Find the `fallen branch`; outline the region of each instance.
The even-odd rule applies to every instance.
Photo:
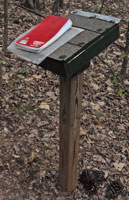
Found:
[[[105,1],[106,0],[102,0],[101,6],[98,12],[100,14],[101,14]]]
[[[45,18],[45,16],[39,13],[38,13],[32,9],[22,6],[18,4],[16,4],[16,6],[26,10],[34,14],[43,18]]]
[[[129,92],[126,87],[123,81],[116,75],[114,71],[111,67],[112,66],[109,66],[106,62],[101,59],[101,57],[97,56],[101,61],[103,64],[107,65],[110,70],[111,71],[114,76],[115,74],[116,79],[117,77],[118,82],[120,82],[123,88],[127,94],[128,96],[129,94]]]

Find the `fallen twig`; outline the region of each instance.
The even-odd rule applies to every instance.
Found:
[[[105,1],[106,0],[102,0],[101,6],[98,12],[100,14],[102,11]]]
[[[110,70],[111,71],[114,76],[115,74],[116,79],[117,77],[118,83],[119,81],[127,94],[128,96],[129,94],[129,92],[126,87],[123,81],[116,75],[114,71],[111,67],[112,66],[110,66],[98,56],[97,56],[101,61],[103,64],[107,65]]]
[[[16,6],[26,10],[32,13],[37,15],[38,16],[45,18],[45,16],[39,13],[38,13],[32,9],[28,8],[18,4],[16,4]]]

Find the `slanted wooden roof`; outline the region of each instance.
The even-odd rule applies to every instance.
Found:
[[[67,15],[72,20],[74,28],[75,27],[76,27],[84,29],[85,30],[75,37],[59,48],[46,58],[40,65],[51,71],[66,77],[70,77],[86,69],[89,65],[91,59],[102,51],[116,40],[119,36],[119,20],[116,18],[111,18],[107,16],[103,18],[103,15],[98,15],[95,18],[95,14],[88,16],[89,15],[84,16],[85,12],[82,11],[82,17],[81,15],[81,11],[79,11],[79,15],[77,12]]]

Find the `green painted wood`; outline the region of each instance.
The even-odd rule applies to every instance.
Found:
[[[76,57],[76,56],[71,59],[65,63],[64,62],[67,77],[70,77],[74,75],[79,73],[89,67],[89,63],[92,58],[96,56],[108,46],[116,40],[119,36],[119,29],[117,25],[115,28],[108,33],[106,35],[106,41],[105,43],[105,38],[104,36],[100,38],[100,39],[96,41],[87,48],[86,49],[82,49],[82,50],[78,55],[80,56]]]
[[[65,73],[67,73],[64,65],[64,61],[58,61],[54,59],[47,57],[43,62],[38,65],[44,68],[44,69],[50,71],[54,73],[62,76],[67,77],[67,74]]]
[[[81,33],[61,47],[59,48],[43,61],[40,65],[41,66],[55,73],[63,76],[69,78],[76,74],[77,74],[89,67],[90,60],[95,56],[97,55],[116,40],[119,36],[119,24],[116,24],[111,22],[107,22],[99,19],[89,18],[77,15],[71,14],[70,13],[70,18],[72,19],[74,26],[79,27],[85,29],[85,31]]]
[[[85,46],[85,48],[95,41],[96,39],[97,41],[98,37],[101,37],[101,34],[95,33],[91,31],[87,31],[87,30],[83,32],[82,32],[78,35],[72,39],[67,43],[61,47],[59,48],[48,57],[54,59],[58,61],[63,61],[61,60],[65,61],[68,60],[68,59],[73,57],[75,54]]]

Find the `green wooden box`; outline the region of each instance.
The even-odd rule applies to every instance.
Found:
[[[110,17],[98,14],[86,12],[78,10],[76,10],[67,16],[73,21],[73,26],[76,27],[84,29],[84,31],[59,48],[49,56],[39,65],[42,66],[42,67],[55,73],[63,76],[69,78],[76,74],[77,74],[89,67],[90,63],[90,60],[97,55],[116,40],[119,36],[119,24],[120,20],[118,18]]]

